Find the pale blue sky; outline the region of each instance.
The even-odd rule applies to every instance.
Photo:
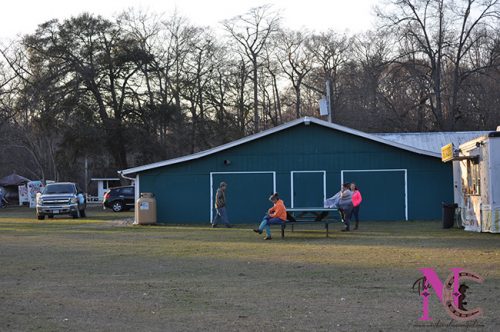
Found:
[[[378,1],[374,0],[308,0],[304,1],[276,0],[261,1],[257,0],[162,0],[81,0],[77,1],[65,0],[31,0],[23,1],[3,1],[0,16],[0,39],[12,38],[19,34],[29,33],[34,31],[37,25],[53,18],[67,18],[85,11],[109,17],[131,7],[169,15],[176,9],[182,15],[189,18],[194,23],[216,27],[220,21],[244,13],[249,9],[267,3],[273,4],[275,9],[280,9],[282,13],[284,26],[297,29],[304,27],[311,30],[322,31],[332,28],[338,31],[362,32],[370,28],[373,21],[372,8]]]

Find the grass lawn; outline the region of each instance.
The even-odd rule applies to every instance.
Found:
[[[0,331],[274,331],[356,331],[453,330],[448,327],[418,326],[422,310],[421,299],[411,285],[421,276],[418,267],[434,267],[442,280],[449,274],[449,268],[460,267],[474,271],[486,278],[484,284],[468,284],[467,300],[469,308],[481,306],[485,313],[468,331],[498,331],[500,326],[500,234],[478,234],[455,229],[442,230],[440,222],[361,222],[360,230],[348,233],[340,232],[341,224],[332,225],[331,237],[326,239],[321,225],[297,227],[294,233],[288,232],[285,240],[279,239],[279,229],[275,227],[273,241],[265,241],[250,229],[256,225],[212,229],[207,226],[132,226],[129,222],[133,214],[89,210],[87,219],[62,219],[36,221],[33,210],[9,208],[0,210]],[[434,323],[449,325],[450,321],[434,294],[431,298],[430,313]],[[454,327],[454,331],[466,331],[467,327]]]

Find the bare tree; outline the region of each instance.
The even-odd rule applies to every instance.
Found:
[[[337,109],[337,119],[349,126],[367,131],[382,130],[389,119],[398,114],[388,113],[388,109],[395,111],[394,103],[392,103],[393,84],[395,80],[388,80],[390,51],[392,48],[386,34],[382,33],[367,32],[356,36],[352,39],[349,61],[344,65],[339,78],[345,90],[341,109]]]
[[[273,106],[268,108],[268,115],[272,122],[273,126],[275,126],[283,122],[283,118],[281,101],[280,80],[281,73],[280,66],[279,62],[273,52],[277,48],[273,45],[272,48],[266,47],[265,52],[264,65],[266,73],[269,77],[271,92],[267,92],[269,102],[268,104]]]
[[[302,85],[305,78],[312,69],[313,58],[312,55],[312,50],[306,46],[308,37],[308,34],[299,31],[281,30],[278,41],[278,47],[279,51],[277,57],[283,71],[286,74],[290,81],[294,90],[296,99],[295,104],[296,119],[302,116],[301,111],[302,106],[301,93]]]
[[[222,23],[224,27],[235,40],[239,49],[248,59],[252,65],[253,97],[254,125],[254,132],[259,132],[258,93],[258,76],[259,58],[263,50],[271,35],[279,29],[280,18],[279,14],[272,10],[270,5],[266,5],[260,7],[254,8],[245,14],[233,18]]]
[[[209,147],[208,140],[209,136],[205,129],[208,121],[212,116],[209,112],[209,103],[206,102],[207,94],[217,63],[216,57],[217,47],[214,37],[209,29],[198,28],[190,41],[190,51],[185,64],[183,90],[181,94],[186,103],[190,113],[191,123],[191,153],[195,152],[196,148],[201,149],[205,149]]]
[[[233,68],[230,73],[230,80],[232,87],[232,91],[236,115],[236,123],[238,128],[239,136],[243,136],[248,133],[246,131],[249,115],[250,117],[251,105],[246,101],[250,99],[249,92],[247,88],[247,83],[250,78],[252,69],[244,57],[238,54],[233,61]]]
[[[440,129],[449,130],[454,129],[456,122],[462,117],[458,97],[461,86],[470,73],[479,70],[464,62],[475,45],[482,43],[484,38],[492,28],[498,26],[500,17],[499,0],[460,0],[449,2],[442,0],[395,0],[388,2],[392,5],[378,10],[378,14],[385,26],[392,29],[393,33],[408,41],[407,45],[411,45],[415,48],[404,49],[401,57],[407,57],[413,54],[417,60],[425,60],[428,71],[428,77],[429,83],[432,88],[432,95],[430,99],[431,110]]]
[[[336,104],[340,99],[340,85],[339,72],[343,65],[347,62],[350,42],[346,35],[339,35],[332,31],[313,35],[308,39],[307,46],[314,57],[313,70],[310,74],[308,80],[303,84],[308,88],[317,92],[319,96],[323,95],[325,90],[324,87],[326,81],[330,81],[331,97],[332,113],[335,113]]]
[[[4,154],[22,155],[31,167],[19,166],[25,173],[34,178],[45,179],[58,179],[59,173],[56,161],[56,149],[61,140],[61,135],[52,129],[58,126],[59,120],[56,109],[63,108],[65,86],[55,86],[51,84],[53,76],[60,72],[60,68],[55,66],[49,69],[40,66],[40,61],[30,61],[25,51],[19,43],[13,43],[9,47],[5,47],[0,50],[5,65],[0,66],[0,131],[6,135],[2,138]]]

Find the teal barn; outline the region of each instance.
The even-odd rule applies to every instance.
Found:
[[[453,202],[453,177],[451,164],[442,163],[438,153],[420,149],[356,130],[309,117],[305,117],[209,150],[186,156],[120,171],[121,176],[135,179],[137,198],[141,192],[153,192],[157,200],[157,218],[159,223],[209,223],[213,213],[215,192],[222,180],[227,183],[227,205],[229,218],[232,223],[258,223],[271,204],[267,199],[272,192],[279,192],[287,207],[321,207],[325,198],[333,196],[344,182],[356,182],[363,196],[360,214],[361,220],[435,220],[441,218],[442,202]]]

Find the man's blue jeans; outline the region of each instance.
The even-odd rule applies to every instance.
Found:
[[[223,208],[217,208],[215,212],[215,214],[212,221],[212,225],[217,225],[220,219],[224,225],[228,225],[230,224],[228,219],[227,212],[225,207],[221,207]]]
[[[272,218],[266,215],[263,219],[259,227],[259,231],[261,231],[261,232],[265,229],[267,238],[268,237],[271,237],[271,234],[270,225],[277,224],[277,225],[281,225],[285,222],[279,218]]]

